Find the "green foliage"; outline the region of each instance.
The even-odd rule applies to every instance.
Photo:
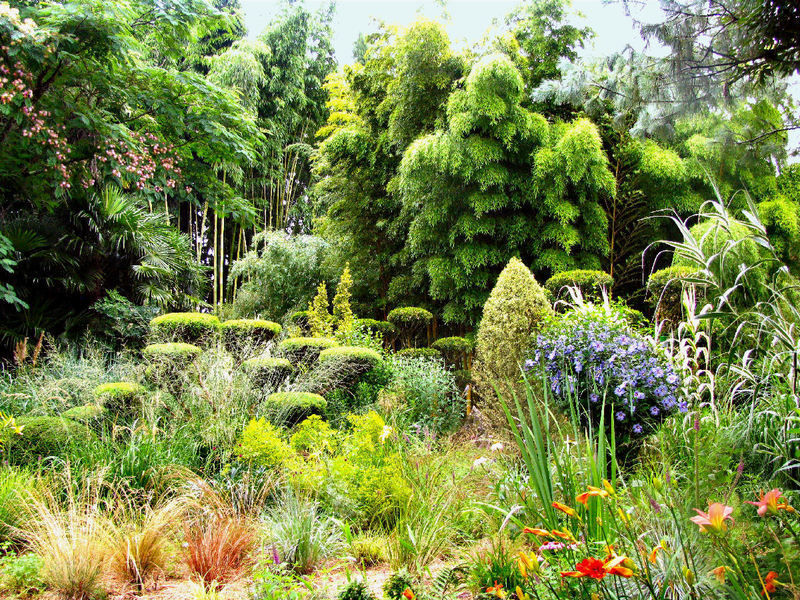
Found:
[[[116,419],[125,420],[133,419],[141,412],[146,392],[141,385],[129,382],[104,383],[94,389],[93,393],[97,404],[109,415]]]
[[[265,386],[271,383],[283,381],[293,374],[295,370],[290,361],[284,358],[262,357],[257,357],[246,360],[242,364],[242,369],[248,375],[255,385],[261,386]]]
[[[282,438],[279,430],[264,418],[252,419],[244,429],[237,445],[237,453],[241,460],[258,465],[270,468],[275,468],[280,466],[293,455],[292,449]]]
[[[439,359],[442,357],[442,353],[439,349],[431,347],[425,347],[415,348],[405,348],[397,352],[397,356],[408,358],[416,358]]]
[[[290,427],[298,424],[312,415],[324,415],[327,404],[325,399],[322,395],[304,392],[280,392],[271,394],[265,399],[263,407],[272,422]]]
[[[87,404],[85,405],[75,406],[62,413],[60,416],[67,419],[81,423],[88,424],[99,421],[103,417],[105,412],[104,407],[98,404]]]
[[[337,596],[337,600],[376,600],[376,598],[364,581],[358,580],[353,580],[340,590]]]
[[[470,359],[474,346],[474,341],[462,337],[454,336],[439,339],[434,342],[431,347],[439,351],[445,358],[447,363],[457,369],[467,369],[470,364]]]
[[[387,316],[387,321],[394,325],[405,347],[412,347],[416,345],[419,336],[433,320],[433,316],[431,312],[425,309],[416,307],[400,307],[392,310]]]
[[[363,568],[368,567],[375,566],[386,561],[385,539],[379,536],[361,534],[354,537],[349,541],[350,554],[358,565]]]
[[[387,321],[381,321],[373,319],[355,319],[355,329],[368,330],[378,333],[384,341],[388,341],[392,339],[396,331],[395,325]]]
[[[674,327],[683,319],[682,296],[687,283],[685,280],[689,279],[696,275],[698,269],[688,266],[672,266],[654,272],[648,277],[647,286],[648,300],[655,309],[655,319],[659,321],[665,320]]]
[[[308,325],[310,314],[306,309],[301,311],[296,311],[290,315],[290,322],[300,328],[304,332],[308,332]]]
[[[542,288],[528,268],[518,258],[512,258],[501,274],[484,307],[476,341],[476,362],[474,371],[485,395],[492,396],[492,386],[504,386],[519,379],[521,362],[533,334],[542,328],[545,321],[555,314]]]
[[[14,595],[19,595],[27,597],[45,590],[45,586],[40,576],[44,563],[42,558],[33,553],[18,555],[12,553],[0,558],[0,588]]]
[[[392,364],[392,378],[387,390],[389,394],[384,400],[396,424],[407,430],[414,428],[418,434],[434,436],[452,431],[460,425],[465,415],[466,401],[455,385],[455,378],[452,372],[446,369],[440,359],[425,357],[410,357],[398,355]]]
[[[349,263],[347,263],[340,277],[333,300],[333,310],[332,314],[333,326],[335,328],[337,335],[345,335],[352,331],[354,324],[354,318],[350,303],[352,292],[353,281],[350,272]]]
[[[143,347],[149,330],[149,323],[157,315],[158,307],[150,305],[138,306],[123,296],[116,290],[109,290],[106,297],[92,305],[91,310],[98,314],[101,322],[93,328],[95,335],[105,340],[108,345],[114,349]]]
[[[216,316],[204,313],[168,313],[154,318],[150,323],[151,332],[155,341],[160,342],[181,342],[198,345],[208,345],[215,339],[221,325],[220,321]]]
[[[800,184],[798,189],[779,194],[775,198],[759,203],[758,208],[759,217],[766,228],[769,238],[781,260],[789,267],[793,274],[797,275],[800,262],[800,206],[798,202],[800,195]],[[784,184],[783,189],[790,187]]]
[[[225,346],[229,351],[240,351],[249,346],[263,346],[281,332],[281,326],[271,321],[252,319],[236,319],[222,322],[221,327],[222,339]]]
[[[335,363],[344,369],[362,373],[378,366],[382,360],[381,354],[369,348],[349,346],[342,346],[327,349],[321,352],[318,360],[320,364],[330,363]]]
[[[10,541],[18,541],[20,529],[24,523],[29,500],[28,495],[36,491],[36,483],[34,477],[28,471],[7,465],[3,465],[0,469],[0,545]]]
[[[311,335],[318,338],[331,337],[333,334],[333,317],[329,311],[329,306],[326,283],[321,282],[317,289],[317,293],[313,300],[308,306],[308,322]]]
[[[415,594],[421,591],[421,585],[417,578],[411,575],[405,568],[403,568],[393,573],[385,582],[383,586],[384,596],[385,600],[404,600],[403,593],[406,589],[410,590]]]
[[[602,271],[590,270],[569,270],[557,274],[548,279],[545,285],[546,289],[555,297],[563,296],[565,286],[576,287],[581,291],[583,297],[589,299],[598,299],[602,297],[602,290],[609,292],[613,284],[613,279],[609,274]]]
[[[280,342],[278,348],[282,355],[289,359],[293,364],[312,363],[317,359],[320,353],[324,350],[338,346],[340,344],[335,340],[330,338],[320,337],[298,337],[294,338],[286,338]]]
[[[321,416],[314,414],[305,419],[295,428],[294,432],[290,438],[290,445],[297,452],[308,453],[331,452],[335,443],[335,433],[333,429]]]
[[[202,349],[192,344],[180,342],[162,343],[148,345],[143,350],[143,355],[147,358],[154,361],[160,359],[171,360],[183,363],[188,363],[202,354]]]
[[[35,464],[40,460],[53,456],[58,457],[65,457],[72,446],[79,447],[90,442],[93,436],[85,425],[60,417],[38,416],[34,417],[19,417],[18,424],[23,427],[22,435],[13,437],[8,445],[8,457],[14,464]]]
[[[234,310],[242,316],[263,314],[279,320],[289,313],[306,307],[314,294],[314,282],[322,279],[322,264],[329,245],[319,237],[307,235],[291,236],[283,232],[266,231],[255,236],[248,252],[231,267],[231,276],[244,280],[234,300]]]

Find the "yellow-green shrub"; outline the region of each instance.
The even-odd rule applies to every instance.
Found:
[[[590,270],[576,269],[561,272],[554,275],[545,283],[546,289],[556,298],[563,298],[565,295],[565,288],[570,287],[576,287],[580,290],[583,297],[596,300],[602,297],[602,290],[609,291],[613,283],[613,279],[610,274],[597,270]]]
[[[271,421],[286,426],[293,426],[314,414],[319,415],[324,415],[327,404],[323,396],[316,394],[304,392],[277,392],[269,395],[264,402],[264,408]]]
[[[422,308],[416,307],[400,307],[392,310],[387,316],[387,321],[394,325],[405,347],[410,347],[415,346],[419,334],[426,329],[433,319],[432,313]]]
[[[206,345],[214,340],[220,328],[220,321],[218,317],[204,313],[169,313],[153,318],[150,323],[151,334],[156,342],[171,342],[176,341],[199,345]]]
[[[114,382],[99,385],[93,391],[96,403],[112,418],[125,419],[135,418],[140,412],[147,392],[140,384],[129,382]]]
[[[476,340],[476,356],[474,372],[484,397],[491,397],[494,384],[508,390],[507,384],[520,380],[520,364],[534,334],[554,312],[543,290],[531,272],[517,257],[511,259],[498,278],[497,282],[485,305]]]
[[[330,425],[318,415],[311,415],[299,424],[296,428],[290,439],[290,445],[295,451],[306,453],[331,452],[335,445],[336,433]]]
[[[224,346],[230,352],[239,352],[249,345],[257,346],[266,344],[281,332],[281,326],[277,323],[271,321],[256,319],[236,319],[222,322],[220,328]]]
[[[237,449],[238,454],[243,461],[266,467],[279,467],[294,455],[293,450],[282,438],[279,430],[264,418],[251,420],[242,432]]]
[[[91,431],[83,424],[61,417],[44,416],[17,418],[17,424],[23,428],[21,434],[13,436],[8,444],[9,457],[14,464],[35,464],[38,460],[51,456],[63,456],[72,444],[79,445],[88,443],[93,437]]]

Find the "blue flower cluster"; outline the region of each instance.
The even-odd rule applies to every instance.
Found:
[[[617,422],[615,428],[619,433],[628,432],[638,436],[667,413],[676,410],[683,412],[687,410],[686,402],[682,399],[680,378],[665,354],[652,338],[632,332],[622,313],[611,306],[584,308],[568,313],[536,339],[535,356],[524,363],[526,370],[543,369],[555,398],[566,402],[571,397],[587,409],[593,420],[599,421],[604,404],[607,415],[612,410]]]

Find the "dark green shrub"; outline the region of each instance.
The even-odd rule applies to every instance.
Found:
[[[424,347],[420,348],[406,348],[397,352],[397,355],[406,358],[435,358],[442,359],[442,354],[438,349],[430,347]]]
[[[356,329],[363,330],[368,330],[380,334],[384,341],[388,342],[392,340],[396,334],[396,327],[388,321],[382,321],[374,319],[357,319],[355,322]]]
[[[143,387],[138,384],[129,382],[104,383],[96,387],[93,392],[97,403],[111,417],[125,420],[134,418],[140,413],[146,393]]]
[[[411,590],[414,594],[418,594],[421,589],[419,580],[413,576],[404,568],[402,568],[390,576],[385,582],[383,588],[384,596],[385,600],[405,600],[402,593],[407,589]]]
[[[647,284],[648,301],[655,310],[655,320],[664,321],[674,328],[682,319],[683,314],[682,303],[682,294],[688,280],[697,274],[697,268],[687,266],[677,265],[653,272],[648,279]]]
[[[324,416],[327,403],[323,396],[316,394],[304,392],[280,392],[271,394],[267,397],[264,403],[265,411],[273,423],[290,427],[299,423],[314,414]]]
[[[433,319],[433,314],[423,308],[413,307],[400,307],[392,310],[387,316],[387,321],[393,324],[396,328],[404,346],[409,347],[415,346],[420,333],[426,329]]]
[[[220,327],[223,343],[226,349],[233,353],[240,352],[248,346],[263,346],[281,332],[281,326],[271,321],[252,319],[237,319],[222,322]]]
[[[583,297],[589,299],[598,299],[602,297],[602,290],[609,291],[613,283],[613,278],[607,273],[597,270],[570,270],[555,274],[545,283],[546,289],[556,298],[561,298],[565,297],[566,292],[565,288],[569,286],[576,287],[580,290]]]
[[[151,319],[150,327],[153,338],[159,342],[182,342],[199,345],[206,345],[214,340],[220,328],[220,322],[217,316],[204,313],[168,313]]]
[[[242,369],[248,375],[255,385],[264,386],[272,382],[277,383],[283,381],[292,374],[295,370],[291,363],[286,358],[252,358],[247,360],[242,363]]]
[[[39,416],[37,417],[21,417],[17,420],[17,424],[23,427],[22,434],[12,438],[8,446],[10,460],[17,464],[25,464],[34,463],[40,459],[52,456],[63,457],[71,445],[86,445],[93,437],[91,431],[84,425],[63,417]]]
[[[434,342],[431,347],[441,352],[445,358],[447,363],[455,368],[460,369],[468,368],[470,362],[469,358],[474,347],[474,342],[463,337],[454,337],[439,338]]]
[[[336,340],[329,338],[299,337],[285,338],[278,346],[280,353],[290,361],[294,365],[314,363],[322,351],[340,345]]]
[[[289,318],[290,322],[298,327],[302,332],[307,333],[309,332],[309,322],[310,312],[307,310],[301,310],[293,313]]]
[[[353,580],[338,593],[337,600],[376,600],[376,598],[367,585],[363,581]]]
[[[98,404],[85,404],[87,405],[76,406],[68,410],[61,414],[61,417],[81,423],[90,424],[98,421],[104,416],[104,408]]]
[[[362,373],[376,367],[382,360],[380,353],[369,348],[350,346],[341,346],[326,349],[320,353],[318,360],[320,364],[330,364],[334,363],[341,366],[342,368],[353,372]]]

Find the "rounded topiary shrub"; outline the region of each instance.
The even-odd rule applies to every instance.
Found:
[[[598,299],[602,297],[603,290],[608,291],[613,284],[613,279],[610,274],[597,270],[570,270],[555,274],[545,283],[546,289],[551,293],[554,298],[563,298],[568,296],[567,287],[577,287],[580,291],[583,297],[589,299]]]
[[[318,394],[303,392],[280,392],[271,394],[266,399],[264,405],[265,412],[273,423],[290,427],[296,425],[312,415],[324,416],[327,403],[324,397]]]
[[[192,362],[202,354],[202,350],[195,345],[179,342],[170,343],[152,344],[144,348],[143,354],[149,363],[145,373],[149,381],[155,385],[167,387],[173,394],[179,390],[185,372]]]
[[[387,321],[382,321],[374,319],[357,319],[355,322],[355,329],[372,331],[381,335],[384,341],[390,341],[396,334],[396,327],[391,323]]]
[[[84,404],[86,405],[76,406],[68,410],[61,414],[62,417],[76,422],[88,424],[97,422],[103,417],[105,410],[98,404]]]
[[[448,363],[456,368],[465,369],[469,367],[469,358],[474,347],[474,342],[463,337],[454,336],[437,339],[431,347],[441,352]]]
[[[397,352],[397,355],[407,358],[435,358],[442,359],[442,354],[438,349],[430,347],[423,347],[421,348],[406,348]]]
[[[233,353],[240,352],[249,346],[263,346],[281,332],[281,325],[271,321],[254,319],[236,319],[222,322],[220,327],[223,343],[226,349]]]
[[[101,406],[106,413],[113,418],[124,419],[134,418],[140,413],[146,393],[145,389],[139,384],[130,382],[114,382],[99,385],[93,391],[97,404]]]
[[[293,374],[295,370],[289,360],[282,358],[267,357],[263,358],[250,358],[242,363],[242,369],[255,385],[262,386],[268,385],[272,383],[276,384],[284,380]]]
[[[697,269],[689,266],[677,265],[653,272],[648,279],[646,288],[648,296],[648,301],[654,309],[656,321],[665,321],[671,326],[677,325],[683,319],[682,300],[683,290],[687,284],[692,285],[688,280],[697,275]],[[698,286],[694,285],[696,290]]]
[[[279,350],[282,355],[295,365],[302,364],[309,364],[315,361],[323,350],[339,346],[338,342],[332,338],[316,337],[288,337],[279,343]]]
[[[220,321],[216,316],[204,313],[169,313],[153,318],[150,323],[150,328],[153,339],[159,342],[183,342],[198,345],[206,345],[214,340],[221,326]]]
[[[13,435],[8,445],[10,460],[17,464],[30,464],[47,457],[64,457],[71,445],[84,445],[89,443],[93,436],[90,430],[84,425],[73,420],[61,417],[45,416],[21,417],[16,420],[17,424],[22,427],[21,435]]]
[[[290,322],[297,327],[304,333],[308,333],[310,329],[309,325],[310,311],[306,310],[301,310],[293,313],[289,318]]]
[[[433,314],[426,309],[415,307],[400,307],[392,310],[387,316],[387,321],[394,325],[402,342],[405,347],[411,347],[416,345],[416,341],[421,332],[425,331],[433,319]]]
[[[143,350],[143,355],[148,359],[152,361],[161,360],[167,360],[172,362],[188,364],[202,353],[201,348],[189,343],[176,342],[174,343],[161,343],[148,345]]]
[[[318,363],[318,369],[324,371],[327,379],[339,386],[350,385],[360,376],[372,370],[382,363],[381,353],[369,348],[353,346],[341,346],[324,350],[319,356]]]
[[[531,336],[541,329],[547,319],[555,314],[543,288],[538,284],[534,275],[517,257],[511,259],[500,275],[495,286],[485,304],[476,340],[476,354],[473,372],[482,397],[491,398],[494,394],[494,386],[498,386],[502,393],[509,393],[521,376],[521,365],[531,340]]]

